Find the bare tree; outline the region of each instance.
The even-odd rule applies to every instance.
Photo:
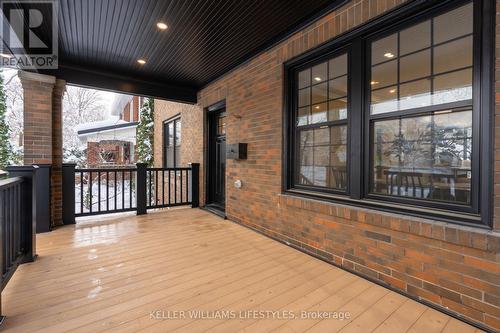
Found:
[[[105,107],[103,98],[101,92],[97,90],[84,88],[73,86],[68,86],[64,97],[63,110],[63,120],[69,123],[77,121],[71,125],[74,125],[86,122],[102,120],[105,115]]]
[[[65,94],[63,100],[63,150],[65,150],[65,155],[68,156],[68,153],[74,155],[80,150],[80,144],[76,130],[77,126],[81,124],[105,119],[106,115],[106,106],[101,91],[73,86],[68,86]]]
[[[17,70],[3,70],[4,87],[6,95],[7,111],[7,119],[11,133],[11,140],[14,145],[19,145],[19,139],[23,132],[23,91],[22,86],[17,74]]]

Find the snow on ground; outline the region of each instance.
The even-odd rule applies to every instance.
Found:
[[[86,213],[90,212],[90,204],[92,198],[92,212],[96,212],[99,211],[99,200],[101,211],[109,210],[134,208],[136,205],[136,196],[135,183],[128,180],[120,181],[119,179],[116,183],[116,190],[114,182],[110,182],[108,187],[105,181],[101,181],[100,190],[100,201],[99,198],[99,185],[97,180],[92,181],[92,196],[90,195],[89,184],[84,183],[83,190],[83,213]],[[79,183],[75,185],[75,213],[78,214],[82,213],[81,205],[82,199],[81,186]]]

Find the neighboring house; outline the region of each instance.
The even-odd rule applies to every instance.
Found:
[[[77,128],[78,137],[85,148],[87,159],[87,163],[89,167],[97,167],[105,165],[127,165],[135,163],[135,146],[137,122],[128,122],[121,120],[114,116],[113,118],[101,121],[79,125]]]
[[[143,97],[125,95],[120,95],[115,98],[111,108],[111,118],[106,120],[83,124],[77,127],[77,133],[80,140],[85,147],[87,159],[87,163],[89,167],[97,167],[111,165],[128,165],[136,163],[136,131],[139,120],[139,110],[143,103]]]
[[[123,120],[127,122],[138,122],[140,118],[140,109],[144,102],[144,97],[127,95],[119,94],[121,95],[116,96],[111,108],[111,115],[118,116],[120,120]]]

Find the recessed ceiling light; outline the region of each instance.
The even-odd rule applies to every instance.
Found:
[[[396,55],[392,54],[394,53],[388,52],[384,54],[384,57],[388,58],[392,58]]]
[[[9,59],[13,57],[12,56],[8,54],[2,53],[0,53],[0,57],[7,58]]]
[[[142,65],[144,65],[146,62],[146,60],[142,59],[138,59],[137,62]]]
[[[320,106],[315,106],[315,109],[320,109]]]
[[[388,91],[390,92],[389,93],[393,94],[394,93],[396,92],[396,89],[392,89]]]
[[[322,80],[321,77],[314,77],[314,80],[319,82],[320,81]]]
[[[371,85],[376,85],[380,83],[377,81],[371,81]]]
[[[168,25],[162,22],[158,22],[157,25],[158,28],[162,30],[166,30],[168,27]]]

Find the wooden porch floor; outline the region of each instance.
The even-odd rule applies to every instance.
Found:
[[[213,331],[218,332],[271,332],[448,332],[453,333],[478,331],[473,327],[386,289],[235,224],[198,209],[179,209],[165,212],[158,212],[139,217],[131,215],[102,219],[60,228],[52,232],[38,236],[38,261],[20,267],[3,293],[3,312],[7,317],[3,330],[7,332],[133,332],[137,331],[158,332],[176,331],[187,332]],[[300,316],[303,310],[311,317],[319,311],[341,311],[350,314],[350,319],[261,319],[240,317],[254,315],[267,317],[265,312],[251,313],[245,310],[278,311],[281,317]],[[196,314],[205,316],[234,315],[235,319],[228,320],[191,318]],[[171,319],[166,317],[181,317],[184,313],[185,318]]]

